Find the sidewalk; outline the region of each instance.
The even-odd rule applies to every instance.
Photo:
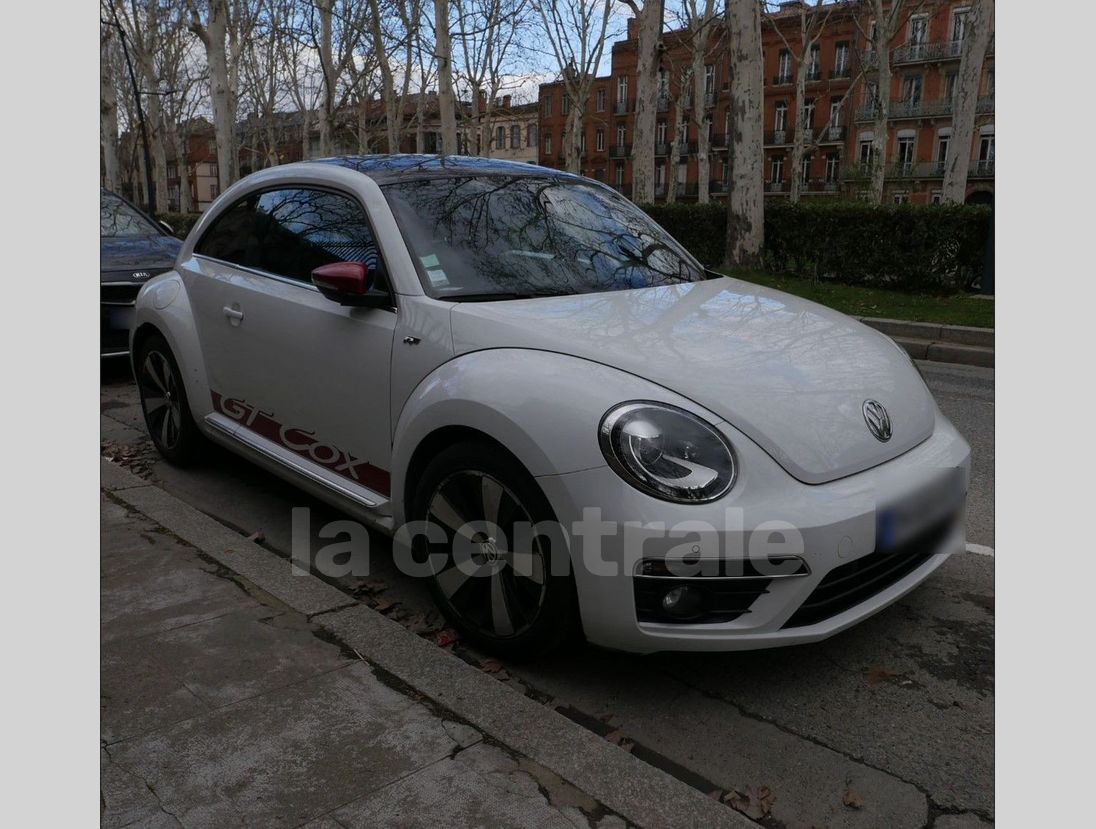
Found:
[[[622,827],[628,825],[750,825],[745,818],[520,695],[311,576],[291,576],[289,564],[145,482],[104,461],[101,501],[101,800],[102,826],[402,826]]]

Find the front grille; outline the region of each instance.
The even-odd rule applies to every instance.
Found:
[[[101,284],[101,303],[111,305],[133,305],[143,283],[136,283],[134,284]]]
[[[925,563],[936,553],[955,523],[957,515],[951,514],[892,551],[885,552],[877,551],[831,570],[781,628],[790,628],[808,626],[832,617],[857,605],[899,581]]]

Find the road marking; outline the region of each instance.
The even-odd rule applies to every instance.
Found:
[[[994,548],[978,544],[968,543],[966,546],[966,552],[975,554],[987,556],[992,558],[995,557],[995,552]]]

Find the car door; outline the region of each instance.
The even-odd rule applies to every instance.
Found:
[[[370,308],[344,306],[324,297],[309,279],[313,268],[339,261],[361,261],[383,285],[385,271],[365,209],[355,197],[344,192],[303,185],[286,186],[251,194],[222,214],[196,247],[189,280],[215,412],[237,422],[238,437],[254,444],[256,436],[293,453],[304,468],[321,467],[385,497],[389,495],[390,419],[390,361],[396,318],[394,307]]]

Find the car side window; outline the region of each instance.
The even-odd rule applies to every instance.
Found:
[[[261,239],[258,267],[265,271],[310,284],[312,270],[323,265],[347,261],[361,262],[377,276],[380,258],[375,239],[363,208],[355,199],[337,192],[307,188],[291,188],[264,192],[258,198],[256,213]]]
[[[219,216],[195,246],[195,253],[246,267],[259,267],[261,244],[258,232],[256,207],[259,197],[253,194],[238,202]]]

